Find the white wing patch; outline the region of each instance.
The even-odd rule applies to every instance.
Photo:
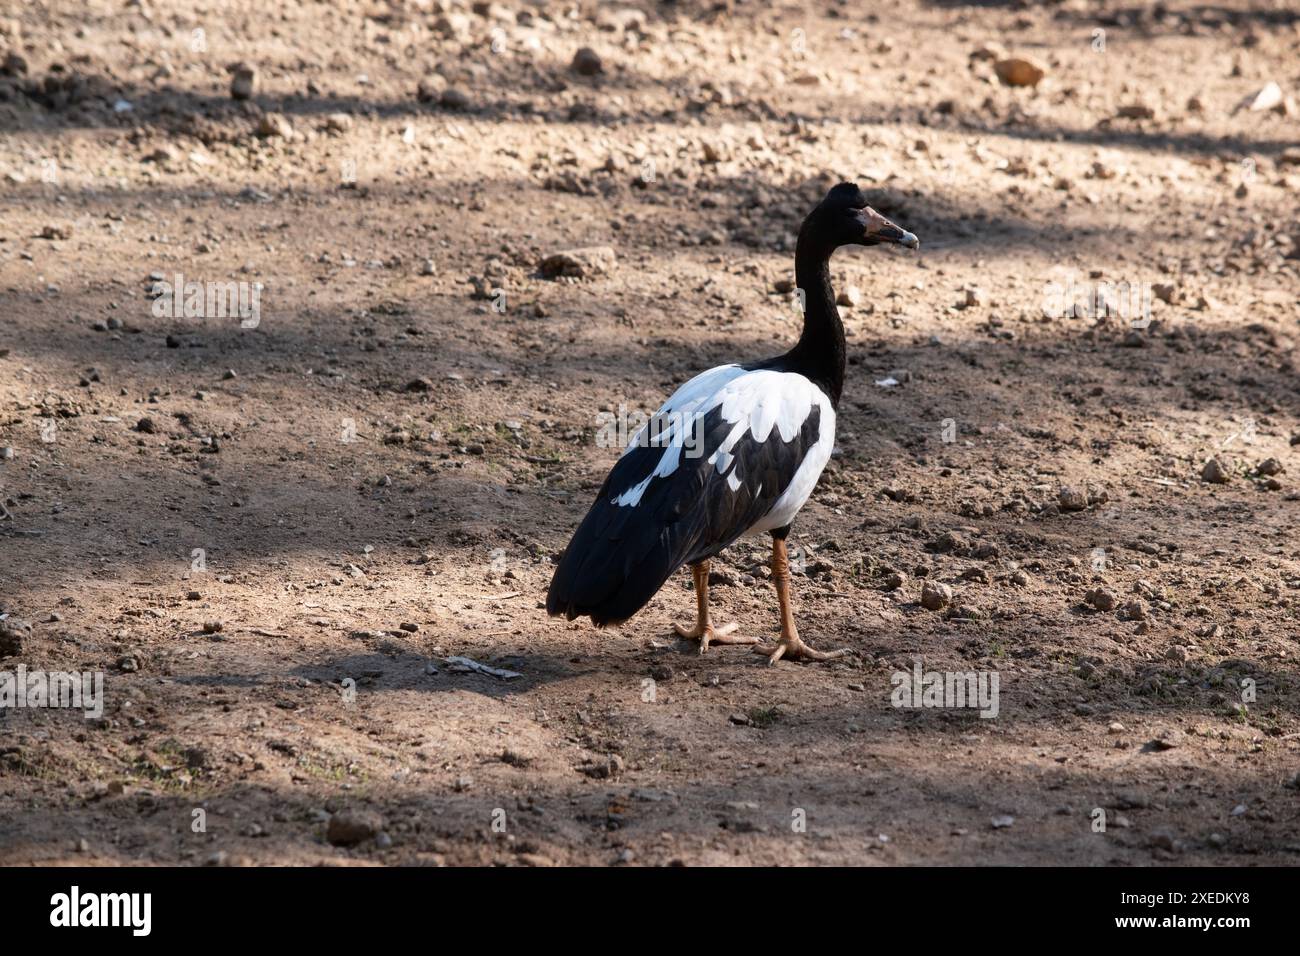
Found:
[[[653,478],[670,476],[680,464],[686,430],[694,427],[694,421],[720,405],[722,418],[734,426],[709,460],[734,493],[741,487],[745,477],[738,473],[732,450],[748,431],[759,444],[768,440],[774,427],[783,443],[793,441],[816,405],[820,408],[819,439],[805,457],[790,485],[761,524],[768,530],[783,526],[788,520],[768,525],[768,518],[795,514],[812,491],[833,447],[835,415],[826,396],[805,376],[771,370],[746,371],[732,364],[711,369],[682,384],[655,414],[660,427],[656,443],[666,447],[652,475],[614,497],[615,505],[636,507]],[[649,422],[633,438],[624,452],[650,441]]]
[[[663,444],[672,439],[681,440],[680,428],[684,425],[689,425],[695,414],[702,415],[717,404],[715,397],[726,384],[746,372],[737,365],[725,365],[708,370],[687,381],[672,394],[654,415],[664,425],[659,440]],[[633,436],[623,454],[638,446],[648,443],[649,422]]]
[[[766,532],[789,525],[811,495],[821,474],[830,458],[834,445],[836,419],[834,410],[826,395],[809,382],[809,387],[815,394],[814,400],[820,408],[819,431],[817,441],[806,453],[795,475],[768,513],[750,529],[749,533]]]
[[[627,506],[636,506],[650,483],[654,477],[654,473],[613,499],[615,504],[620,507]]]
[[[744,422],[758,443],[767,442],[773,427],[777,428],[782,441],[789,442],[798,434],[820,392],[808,379],[801,375],[770,370],[759,370],[746,373],[724,386],[720,395],[723,417],[730,422]]]

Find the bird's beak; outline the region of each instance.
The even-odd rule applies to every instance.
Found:
[[[919,249],[919,240],[917,236],[903,229],[868,206],[860,210],[864,221],[865,238],[870,242],[885,242],[897,244],[909,249]]]
[[[914,234],[894,225],[890,227],[894,230],[896,235],[886,237],[886,241],[892,241],[906,248],[914,250],[919,248],[919,238]]]

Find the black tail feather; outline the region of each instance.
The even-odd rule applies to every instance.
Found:
[[[666,524],[648,519],[643,509],[616,506],[603,497],[595,504],[574,535],[553,576],[547,596],[547,613],[572,619],[587,615],[599,627],[626,621],[647,604],[676,570],[692,558],[695,534],[690,522]]]

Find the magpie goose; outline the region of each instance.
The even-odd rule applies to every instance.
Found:
[[[802,223],[796,247],[795,274],[805,319],[799,343],[783,355],[756,363],[723,365],[703,372],[681,386],[628,444],[560,559],[548,591],[547,610],[552,615],[589,616],[597,626],[624,622],[643,607],[680,566],[690,564],[698,606],[695,626],[674,625],[680,636],[699,641],[702,654],[710,644],[752,644],[774,664],[780,659],[823,661],[848,653],[816,651],[800,640],[792,612],[786,539],[795,516],[809,498],[833,450],[836,415],[845,375],[846,344],[829,276],[829,257],[840,246],[891,243],[915,249],[919,240],[872,209],[856,184],[842,183],[834,187]],[[765,532],[773,537],[771,572],[780,607],[780,636],[773,644],[734,634],[735,624],[713,626],[708,609],[709,560],[745,534]]]

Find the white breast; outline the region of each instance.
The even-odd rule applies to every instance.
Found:
[[[828,397],[808,380],[803,379],[820,409],[818,440],[806,455],[792,481],[770,511],[751,528],[749,533],[767,532],[788,525],[810,497],[831,455],[834,445],[836,419],[835,412]]]

